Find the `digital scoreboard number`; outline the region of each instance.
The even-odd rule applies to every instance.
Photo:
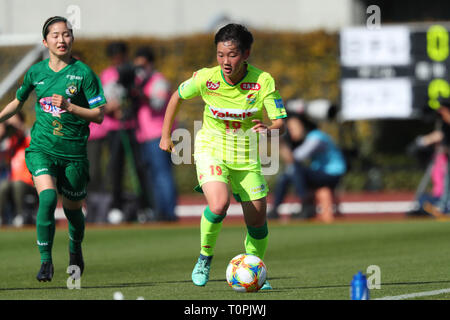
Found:
[[[364,27],[355,27],[343,29],[340,34],[341,94],[341,114],[342,120],[382,119],[406,119],[419,118],[426,108],[438,109],[438,97],[450,97],[450,74],[449,25],[434,24],[426,26],[395,26],[383,27],[377,30],[370,30]]]

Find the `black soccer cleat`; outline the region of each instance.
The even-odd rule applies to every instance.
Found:
[[[81,249],[80,252],[76,253],[73,253],[69,252],[70,257],[69,262],[69,266],[73,266],[73,265],[77,266],[80,270],[80,278],[83,273],[84,269],[84,261]],[[72,273],[73,274],[75,271],[72,272]]]
[[[39,282],[49,282],[52,280],[54,272],[54,268],[52,263],[50,262],[43,262],[39,271],[36,278]]]

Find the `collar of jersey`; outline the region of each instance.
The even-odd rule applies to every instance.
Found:
[[[62,69],[57,72],[51,69],[49,65],[49,58],[46,60],[48,60],[45,65],[46,65],[47,69],[51,71],[52,73],[56,73],[57,74],[62,72],[63,71],[64,71],[70,66],[74,63],[76,63],[74,62],[77,60],[72,57],[70,62]]]
[[[227,82],[223,74],[223,72],[221,68],[220,71],[222,78],[227,85],[234,87],[236,86],[243,81],[246,77],[249,71],[248,68],[249,70],[249,64],[247,63],[246,73],[245,74],[240,81],[235,84],[234,85]]]

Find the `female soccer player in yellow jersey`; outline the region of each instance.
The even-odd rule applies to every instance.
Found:
[[[44,45],[48,48],[49,58],[34,64],[26,73],[22,86],[17,90],[16,97],[0,113],[0,122],[4,121],[19,111],[31,92],[35,91],[37,98],[35,106],[36,120],[31,130],[31,138],[30,147],[26,149],[26,164],[33,177],[34,184],[39,196],[39,205],[36,224],[37,232],[37,242],[41,258],[41,267],[37,275],[37,281],[52,281],[54,270],[52,260],[52,248],[55,231],[55,220],[54,213],[57,203],[57,191],[62,195],[63,209],[69,223],[69,265],[78,266],[79,270],[78,277],[83,272],[84,264],[81,247],[85,228],[85,221],[81,206],[86,195],[86,186],[89,180],[86,142],[89,136],[89,122],[103,122],[103,107],[106,103],[101,84],[98,78],[90,68],[82,62],[73,58],[71,52],[74,39],[72,31],[65,17],[56,16],[48,19],[44,24],[42,32]]]
[[[205,286],[209,278],[210,267],[215,245],[230,203],[228,184],[230,182],[232,194],[241,204],[247,229],[245,240],[246,253],[253,254],[263,259],[267,248],[268,232],[266,217],[266,199],[268,188],[261,171],[258,148],[259,134],[271,135],[275,131],[284,130],[285,109],[272,77],[268,74],[248,63],[253,37],[251,33],[243,26],[238,24],[228,24],[219,30],[215,36],[216,51],[218,66],[211,68],[204,68],[195,72],[191,78],[182,83],[172,95],[166,111],[160,144],[161,149],[172,153],[174,147],[171,137],[171,128],[175,117],[183,100],[201,96],[205,103],[202,128],[196,136],[194,155],[200,190],[204,193],[208,204],[202,215],[200,227],[201,235],[201,244],[200,255],[192,273],[192,280],[195,285]],[[270,127],[262,123],[264,107],[271,122]],[[272,289],[267,280],[262,289]]]

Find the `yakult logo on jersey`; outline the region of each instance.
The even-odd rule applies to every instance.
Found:
[[[59,116],[59,114],[64,113],[67,111],[52,105],[52,97],[50,97],[40,98],[39,102],[41,106],[41,110],[42,110],[45,112],[50,113],[54,115]]]
[[[259,91],[261,89],[261,85],[258,83],[251,83],[245,82],[247,83],[242,83],[240,86],[242,90],[250,90]]]
[[[214,83],[211,81],[206,81],[206,87],[211,90],[217,90],[220,86],[220,81],[216,82],[218,83]]]
[[[240,109],[233,109],[217,108],[209,105],[209,109],[211,113],[214,117],[215,118],[223,120],[243,120],[247,118],[251,117],[259,110],[257,109],[248,109],[244,110]]]

